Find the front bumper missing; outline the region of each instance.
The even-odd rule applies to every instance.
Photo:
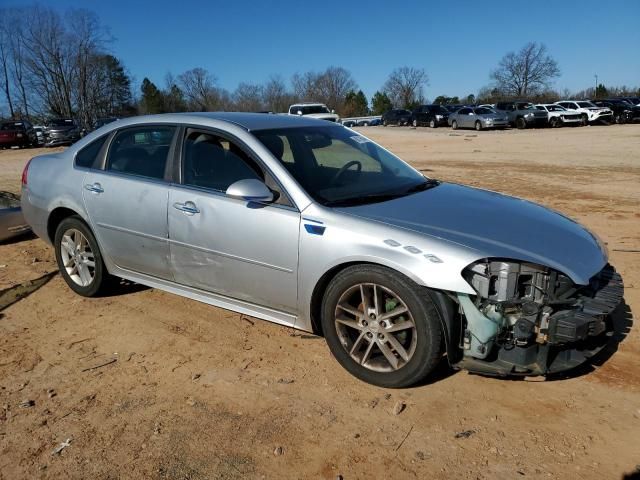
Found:
[[[575,296],[575,301],[566,309],[557,311],[550,316],[548,328],[540,332],[547,338],[544,344],[535,343],[521,347],[494,347],[490,355],[484,360],[471,357],[465,357],[453,367],[457,369],[466,369],[475,373],[498,376],[546,375],[569,370],[579,366],[602,350],[609,342],[614,332],[611,314],[623,301],[624,288],[622,278],[612,266],[608,265],[592,279],[589,286],[581,289]]]

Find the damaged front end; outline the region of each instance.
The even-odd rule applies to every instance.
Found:
[[[462,323],[460,342],[462,357],[453,366],[478,373],[493,375],[544,375],[574,368],[593,356],[605,346],[613,332],[610,314],[622,301],[624,288],[621,276],[609,264],[591,279],[589,285],[576,285],[569,277],[555,270],[531,263],[489,259],[472,264],[463,271],[463,275],[476,292],[475,296],[457,294]]]

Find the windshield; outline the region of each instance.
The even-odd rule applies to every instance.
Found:
[[[497,113],[491,109],[483,107],[481,107],[475,109],[475,113],[479,115],[483,115],[494,114]]]
[[[370,203],[408,194],[435,184],[430,182],[422,175],[389,152],[366,138],[342,126],[319,126],[255,131],[254,134],[284,166],[313,199],[324,205],[334,206]]]
[[[326,106],[322,105],[313,105],[311,106],[300,106],[295,108],[296,113],[298,112],[296,111],[301,111],[303,115],[315,114],[330,113],[329,109]]]
[[[75,122],[71,119],[54,119],[49,121],[48,125],[51,126],[73,126]]]
[[[518,102],[517,107],[519,110],[524,110],[535,109],[535,107],[533,104],[529,103],[519,103]]]
[[[565,111],[564,107],[557,105],[547,105],[546,107],[548,111],[554,112],[555,111]]]
[[[596,106],[590,102],[577,102],[578,106],[582,108],[591,108]]]

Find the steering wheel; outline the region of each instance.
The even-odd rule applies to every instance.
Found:
[[[357,166],[356,172],[361,172],[362,168],[362,164],[361,162],[356,160],[352,160],[343,165],[330,181],[330,185],[336,183],[339,178],[351,167],[355,165]]]

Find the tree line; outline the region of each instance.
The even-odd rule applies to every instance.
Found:
[[[0,88],[7,117],[15,119],[43,120],[49,117],[75,117],[84,128],[91,128],[98,118],[170,112],[227,110],[286,112],[290,104],[305,101],[322,102],[334,109],[343,117],[379,115],[392,108],[410,109],[427,101],[424,90],[429,85],[429,77],[423,68],[404,66],[395,69],[369,101],[350,72],[342,66],[330,66],[324,70],[293,74],[288,83],[280,76],[273,76],[263,83],[241,82],[232,92],[221,87],[216,76],[203,68],[197,67],[176,75],[167,72],[163,84],[157,85],[145,76],[138,91],[132,91],[133,80],[120,59],[110,53],[109,48],[113,38],[94,12],[84,9],[70,9],[62,14],[50,7],[36,6],[0,9]],[[553,91],[550,84],[560,75],[560,68],[543,43],[530,42],[517,51],[507,53],[490,73],[491,84],[481,88],[479,93],[459,96],[438,95],[432,102],[441,104],[490,103],[509,98],[526,98],[538,101],[551,101],[563,97],[590,98],[611,95],[639,95],[640,90],[623,87],[607,89],[604,85],[574,93]]]

